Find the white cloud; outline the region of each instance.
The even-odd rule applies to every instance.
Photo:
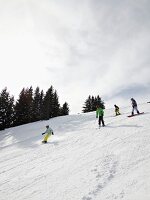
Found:
[[[22,88],[31,85],[34,87],[38,85],[42,89],[47,90],[51,83],[57,91],[61,102],[67,101],[71,108],[72,112],[80,112],[83,104],[88,95],[100,95],[108,100],[118,94],[122,95],[123,90],[126,94],[123,99],[129,98],[128,92],[131,87],[134,96],[134,88],[139,86],[139,97],[145,87],[145,95],[148,95],[147,90],[150,84],[150,70],[149,66],[150,62],[149,56],[150,50],[150,42],[149,35],[150,31],[149,12],[150,4],[148,0],[140,1],[141,0],[120,1],[88,0],[84,1],[74,0],[55,0],[50,1],[46,0],[41,1],[37,0],[23,1],[18,0],[12,1],[8,0],[0,2],[0,39],[0,55],[3,57],[0,60],[0,67],[4,76],[0,81],[1,87],[8,86],[12,92],[19,93]]]

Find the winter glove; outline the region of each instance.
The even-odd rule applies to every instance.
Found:
[[[42,133],[42,135],[46,134],[44,133],[46,132]]]
[[[52,130],[52,135],[54,135],[53,131]]]

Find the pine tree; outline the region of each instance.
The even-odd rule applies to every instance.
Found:
[[[7,88],[4,88],[1,93],[0,96],[0,130],[2,130],[6,128],[8,128],[12,126],[13,126],[14,114],[14,99],[13,95],[11,98],[9,92],[7,92]]]
[[[29,123],[34,121],[43,120],[62,115],[68,115],[69,113],[69,108],[68,103],[65,102],[62,107],[60,107],[58,95],[56,89],[55,92],[52,85],[47,91],[45,95],[42,89],[41,93],[39,87],[36,88],[33,95],[33,91],[32,86],[29,88],[23,88],[20,93],[18,99],[14,105],[14,97],[10,97],[9,93],[7,92],[7,88],[4,89],[0,95],[0,130],[13,126],[21,125],[24,124]]]
[[[28,89],[27,87],[26,92],[26,96],[27,100],[28,110],[29,115],[28,116],[29,122],[33,122],[33,90],[32,86]]]
[[[84,104],[83,109],[82,111],[84,112],[84,113],[92,111],[92,99],[90,95],[89,94],[88,100],[87,98]]]
[[[69,106],[67,102],[65,102],[60,110],[60,112],[62,116],[65,115],[69,115]]]
[[[60,115],[60,106],[58,98],[57,92],[56,89],[53,95],[53,99],[52,108],[52,117],[55,117]]]
[[[15,125],[20,125],[25,124],[31,122],[32,122],[33,116],[33,111],[32,107],[33,99],[32,94],[33,96],[33,90],[31,86],[28,90],[28,87],[27,89],[23,88],[19,96],[19,98],[16,103],[15,108]]]
[[[104,109],[105,108],[104,103],[99,96],[99,95],[96,97],[92,96],[92,98],[89,94],[88,100],[87,98],[84,104],[82,112],[83,110],[84,113],[92,111],[96,111],[97,106],[100,106]]]
[[[92,106],[91,111],[95,111],[96,109],[96,97],[92,96],[92,104],[91,108]]]
[[[43,110],[42,112],[43,106],[44,96],[44,92],[43,89],[40,93],[40,120],[43,120],[43,112],[42,114]]]
[[[41,117],[42,107],[43,95],[44,95],[42,90],[41,93],[39,88],[38,86],[35,90],[34,94],[32,107],[33,115],[33,121],[37,121],[42,119]]]
[[[104,101],[102,101],[102,100],[99,96],[99,94],[96,98],[96,105],[98,105],[104,109],[105,109]]]
[[[52,108],[54,93],[53,95],[53,86],[51,86],[47,91],[45,96],[44,96],[42,108],[42,119],[47,120],[48,120],[48,119],[53,117],[53,113]]]

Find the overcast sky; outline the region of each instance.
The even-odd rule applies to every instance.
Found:
[[[7,86],[9,92],[17,99],[23,87],[29,87],[32,85],[34,90],[38,86],[46,92],[51,85],[57,90],[61,104],[67,101],[70,107],[71,113],[76,113],[81,112],[84,101],[91,95],[100,95],[105,102],[109,108],[115,104],[124,105],[129,105],[131,96],[139,101],[145,101],[150,100],[150,1],[148,0],[46,0],[0,0],[0,90]]]

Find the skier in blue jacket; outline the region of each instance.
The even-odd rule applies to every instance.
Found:
[[[139,113],[139,111],[137,107],[137,101],[136,103],[135,99],[131,98],[132,110],[132,115],[134,115],[134,109],[137,113],[138,115]]]

